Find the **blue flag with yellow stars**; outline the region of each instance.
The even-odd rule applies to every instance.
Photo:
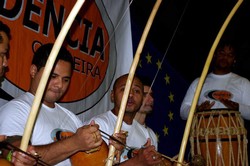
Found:
[[[168,63],[167,58],[163,59],[164,54],[159,52],[148,40],[144,46],[144,48],[140,56],[140,60],[137,69],[136,74],[140,76],[147,77],[153,81],[152,87],[154,100],[154,105],[153,112],[147,116],[146,125],[153,129],[156,134],[158,138],[158,151],[163,154],[172,158],[177,155],[178,155],[181,144],[186,122],[180,118],[180,106],[189,85],[189,83],[183,79],[177,71]],[[133,29],[133,43],[134,51],[135,53],[140,39],[136,33]],[[189,142],[186,148],[186,156],[189,151]]]

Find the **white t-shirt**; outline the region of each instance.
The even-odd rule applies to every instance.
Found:
[[[157,151],[158,149],[158,141],[157,137],[155,133],[150,127],[142,125],[142,126],[146,128],[150,137],[148,138],[150,138],[153,145],[155,145]]]
[[[151,138],[152,141],[151,142],[156,148],[157,150],[157,140],[155,135],[155,137],[151,137],[153,133],[149,133],[148,129],[144,127],[144,126],[140,124],[135,120],[134,119],[132,125],[129,125],[124,122],[122,124],[121,130],[126,131],[128,131],[128,136],[126,141],[126,145],[133,148],[140,148],[146,143],[148,138]],[[92,118],[90,121],[86,122],[86,124],[89,124],[91,120],[94,120],[96,124],[97,124],[100,126],[100,130],[104,131],[105,132],[110,135],[111,135],[114,133],[114,129],[116,125],[117,117],[116,115],[115,115],[110,111],[103,113]],[[125,149],[121,156],[121,162],[122,162],[128,159],[127,157],[128,149]],[[107,144],[108,146],[108,140],[106,136],[104,135],[103,134],[103,139]]]
[[[35,123],[33,132],[31,137],[31,141],[32,145],[39,145],[48,144],[54,142],[53,138],[55,131],[60,130],[65,130],[70,131],[75,133],[77,129],[82,126],[82,122],[78,118],[78,117],[68,110],[64,108],[57,104],[56,103],[55,108],[46,107],[48,106],[42,104],[41,108],[37,116],[37,119]],[[0,108],[0,133],[8,136],[17,135],[23,135],[25,127],[30,111],[31,107],[33,103],[34,97],[31,93],[27,92],[26,93],[17,98],[12,100]],[[71,165],[69,159],[64,160],[64,161],[57,164],[59,166],[67,166]]]
[[[1,98],[0,98],[0,107],[7,103],[9,101]]]
[[[204,101],[209,100],[210,102],[215,101],[215,103],[212,109],[220,109],[227,108],[222,103],[218,101],[218,98],[224,98],[229,99],[235,102],[239,103],[239,110],[241,114],[242,117],[248,120],[250,120],[250,85],[250,81],[234,73],[229,73],[225,75],[218,75],[211,73],[209,73],[203,85],[198,102],[198,106],[199,105],[204,102]],[[185,96],[180,109],[180,115],[182,119],[187,119],[189,112],[198,83],[199,79],[200,78],[198,78],[193,81],[188,90]]]

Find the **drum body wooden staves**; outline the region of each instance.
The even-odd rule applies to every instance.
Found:
[[[190,134],[191,152],[192,156],[201,155],[205,160],[207,166],[248,166],[247,143],[247,132],[244,126],[244,122],[240,115],[239,111],[229,110],[208,110],[210,111],[199,112],[195,113],[193,120]]]

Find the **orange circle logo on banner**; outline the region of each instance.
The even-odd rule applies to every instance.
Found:
[[[103,95],[107,92],[107,87],[109,87],[112,81],[115,67],[109,67],[110,64],[114,64],[116,56],[110,58],[110,41],[106,23],[103,19],[105,18],[98,7],[95,1],[86,1],[74,21],[65,39],[66,47],[71,53],[74,59],[74,70],[72,79],[67,93],[63,97],[60,102],[70,103],[71,102],[77,102],[87,98],[95,93],[99,93],[99,98],[95,96],[94,99],[97,103]],[[75,2],[69,1],[58,1],[49,0],[42,2],[36,1],[32,2],[26,1],[6,1],[5,7],[1,14],[5,20],[2,21],[11,28],[11,35],[9,65],[9,70],[6,74],[6,79],[20,90],[28,91],[30,79],[29,71],[34,51],[42,44],[51,42],[54,43],[56,38],[58,35]],[[105,88],[98,92],[103,83],[105,83]],[[107,73],[112,78],[106,78]]]

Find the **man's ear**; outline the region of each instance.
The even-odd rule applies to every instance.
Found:
[[[111,98],[111,102],[114,103],[114,91],[112,89],[110,97]]]
[[[38,72],[37,67],[36,65],[32,64],[30,68],[30,72],[31,78],[34,78],[37,72]]]

